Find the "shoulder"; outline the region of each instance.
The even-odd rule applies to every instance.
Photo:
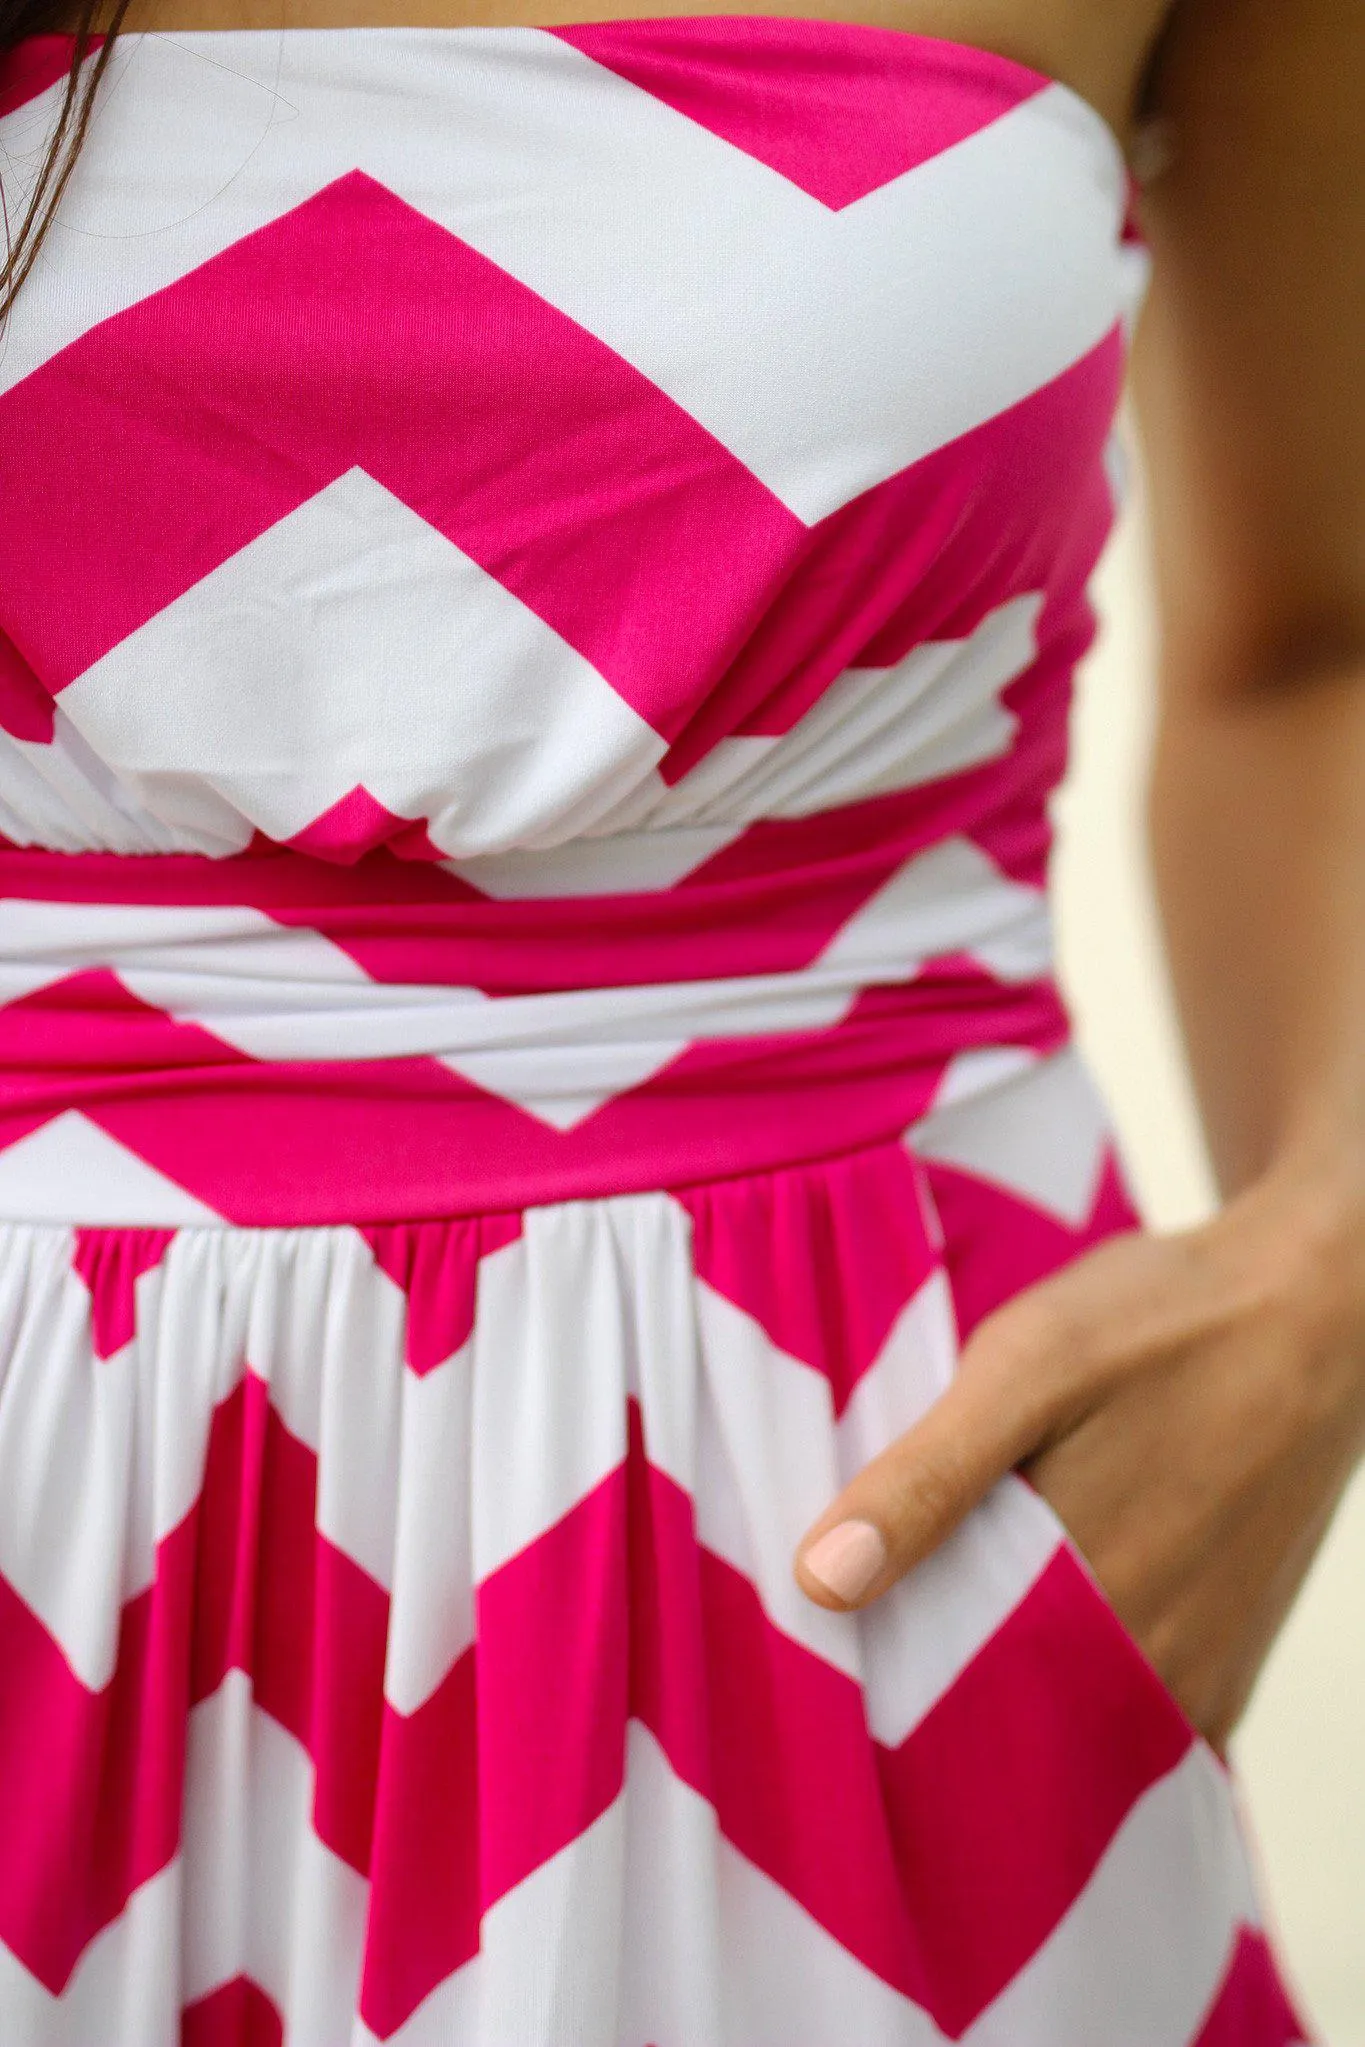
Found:
[[[1279,647],[1311,640],[1365,646],[1365,4],[1360,0],[1175,0],[1147,81],[1145,115],[1163,144],[1141,191],[1139,217],[1153,257],[1152,282],[1133,353],[1134,388],[1171,618],[1217,619],[1243,673],[1257,672]]]
[[[1304,139],[1348,130],[1357,137],[1365,133],[1365,9],[1360,0],[1173,0],[1158,21],[1150,43],[1138,95],[1137,115],[1142,126],[1230,128],[1247,143],[1268,142],[1307,113],[1310,117],[1300,131]]]

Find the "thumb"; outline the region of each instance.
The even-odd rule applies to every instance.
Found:
[[[1044,1375],[1015,1342],[1001,1342],[989,1323],[982,1326],[961,1357],[954,1381],[919,1421],[863,1468],[807,1533],[798,1549],[795,1576],[802,1590],[817,1604],[841,1611],[867,1605],[937,1547],[1006,1473],[1026,1458],[1042,1441],[1050,1419],[1039,1396]]]

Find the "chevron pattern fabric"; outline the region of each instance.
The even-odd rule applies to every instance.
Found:
[[[1262,1927],[1230,1778],[1125,1631],[1051,1508],[1016,1478],[868,1615],[819,1611],[794,1586],[793,1546],[835,1489],[937,1397],[971,1328],[1006,1297],[1137,1218],[1050,968],[1047,800],[1064,767],[1070,678],[1096,627],[1086,589],[1124,485],[1114,415],[1149,263],[1118,141],[1084,99],[1027,66],[948,40],[808,21],[723,16],[538,30],[337,30],[122,38],[78,169],[0,350],[0,2042],[13,2047],[1288,2047],[1303,2040]],[[70,47],[35,37],[0,70],[0,138],[12,208],[51,131]]]

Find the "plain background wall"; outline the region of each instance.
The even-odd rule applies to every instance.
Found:
[[[1155,632],[1150,595],[1140,461],[1126,404],[1119,421],[1130,464],[1128,502],[1092,587],[1101,619],[1098,641],[1078,678],[1071,773],[1056,805],[1060,839],[1054,872],[1063,978],[1074,1004],[1080,1041],[1109,1101],[1137,1197],[1152,1228],[1178,1228],[1206,1216],[1214,1201],[1161,958],[1142,845],[1141,789],[1151,725]],[[1268,1913],[1295,1988],[1328,2047],[1365,2047],[1365,1473],[1347,1499],[1262,1680],[1234,1749],[1262,1866]]]

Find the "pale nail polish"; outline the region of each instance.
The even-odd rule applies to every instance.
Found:
[[[869,1522],[854,1520],[838,1524],[818,1539],[804,1555],[806,1569],[845,1604],[851,1604],[861,1596],[884,1568],[887,1558],[886,1546],[880,1532]]]

